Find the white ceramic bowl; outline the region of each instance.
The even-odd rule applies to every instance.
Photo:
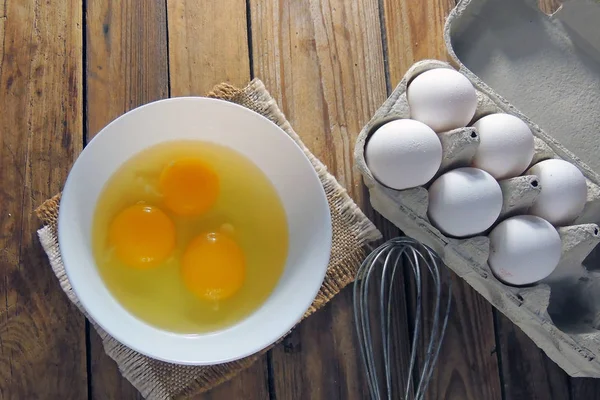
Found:
[[[59,244],[67,275],[76,294],[92,319],[117,340],[129,347],[152,358],[179,364],[210,365],[239,359],[264,349],[284,335],[299,321],[314,299],[323,281],[330,254],[332,230],[328,204],[323,188],[313,167],[298,145],[280,128],[262,116],[238,105],[219,100],[195,97],[184,97],[159,101],[142,106],[118,118],[103,129],[85,148],[73,166],[63,190],[58,221]],[[194,139],[209,141],[233,148],[253,161],[270,179],[281,199],[286,213],[289,232],[289,252],[284,271],[272,294],[261,307],[236,325],[216,332],[193,335],[168,332],[149,325],[126,311],[109,292],[97,270],[91,251],[91,231],[93,215],[98,197],[105,183],[118,167],[135,154],[148,147],[164,141]]]

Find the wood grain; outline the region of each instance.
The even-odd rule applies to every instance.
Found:
[[[168,97],[167,21],[165,0],[152,1],[136,0],[110,1],[100,0],[87,0],[86,33],[87,38],[86,67],[87,86],[86,90],[87,112],[86,124],[87,130],[87,140],[89,140],[108,123],[127,111],[145,103]]]
[[[129,0],[119,1],[89,0],[87,4],[85,19],[87,40],[86,47],[86,96],[87,106],[86,121],[86,137],[88,141],[109,122],[129,110],[143,104],[168,97],[167,31],[166,2],[162,1]],[[91,395],[93,399],[141,399],[136,389],[122,377],[114,361],[105,354],[101,339],[92,327],[89,332],[90,372]]]
[[[0,308],[0,399],[26,399],[43,398],[82,399],[87,395],[84,319],[67,300],[49,266],[35,234],[40,225],[32,211],[45,199],[58,191],[67,174],[69,168],[82,146],[82,31],[81,0],[67,0],[57,3],[6,0],[0,2],[0,107],[3,113],[0,122],[0,294],[2,304]]]
[[[273,374],[272,396],[277,399],[341,399],[365,399],[368,395],[367,388],[360,369],[358,349],[354,337],[354,327],[352,323],[352,291],[347,289],[341,292],[328,304],[295,328],[293,332],[284,339],[283,343],[272,350],[271,358]]]
[[[236,399],[251,400],[270,400],[268,381],[267,366],[268,361],[266,356],[259,360],[249,368],[241,372],[233,378],[210,391],[201,395],[195,396],[192,400],[232,400]]]
[[[208,1],[192,1],[168,0],[169,66],[172,96],[197,95],[204,95],[218,83],[227,82],[239,86],[245,85],[250,79],[249,53],[247,35],[246,3],[242,0]],[[194,399],[268,399],[269,395],[267,358],[264,357],[251,367],[208,393],[198,396]]]
[[[260,77],[281,106],[289,121],[313,153],[323,161],[356,201],[362,204],[362,187],[360,175],[353,167],[353,146],[359,131],[386,97],[382,44],[377,0],[348,2],[337,0],[324,1],[306,0],[289,2],[271,0],[267,1],[251,0],[252,40],[255,75]]]
[[[386,35],[387,55],[390,85],[394,87],[399,83],[407,69],[415,62],[424,59],[433,59],[446,60],[448,57],[443,37],[443,31],[446,17],[456,4],[456,0],[382,0],[385,19],[384,23]]]
[[[353,168],[353,148],[356,135],[386,97],[386,92],[378,5],[376,0],[353,2],[339,0],[321,1],[276,1],[250,0],[250,7],[253,59],[253,69],[275,98],[292,125],[312,152],[323,161],[356,201],[362,204],[363,190],[359,174]],[[339,294],[325,307],[298,326],[271,354],[273,377],[272,396],[278,399],[365,399],[366,392],[353,325],[351,290],[347,288]]]
[[[168,0],[169,29],[169,53],[172,96],[203,95],[212,89],[214,85],[224,82],[239,86],[245,85],[250,77],[249,55],[247,33],[246,4],[244,0],[199,1],[195,0]]]
[[[499,347],[501,351],[502,369],[504,388],[506,399],[549,400],[561,400],[569,398],[568,375],[554,363],[516,326],[507,318],[497,311],[497,334],[499,338]]]
[[[88,323],[89,335],[89,346],[88,350],[90,359],[90,366],[89,370],[90,374],[88,378],[91,391],[91,396],[90,400],[143,400],[143,398],[135,388],[121,375],[116,364],[104,351],[102,342],[100,337],[93,328]]]
[[[499,400],[502,398],[498,361],[496,353],[497,347],[494,334],[493,316],[488,302],[474,291],[466,282],[453,273],[449,271],[451,275],[453,296],[451,313],[446,334],[438,360],[437,367],[434,371],[427,392],[427,399]],[[425,308],[432,315],[433,307],[432,302],[435,297],[430,277],[428,276],[426,286],[429,292],[424,299]],[[430,331],[431,317],[424,319],[424,325]],[[422,344],[421,356],[425,355],[425,348]]]
[[[571,400],[600,400],[600,379],[588,378],[570,378],[570,386]]]
[[[441,398],[458,399],[501,399],[501,394],[497,356],[493,353],[496,346],[494,338],[494,327],[491,306],[463,281],[453,274],[453,308],[445,341],[426,398],[435,399]],[[445,18],[455,5],[454,0],[433,0],[425,2],[417,0],[383,0],[385,35],[390,86],[394,87],[402,78],[407,69],[416,61],[427,58],[446,60],[448,58],[443,37]],[[434,295],[433,288],[430,283],[425,291],[430,293],[429,298]]]

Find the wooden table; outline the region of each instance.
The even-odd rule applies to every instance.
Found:
[[[277,0],[0,0],[0,299],[0,399],[136,399],[139,395],[119,374],[114,363],[103,353],[100,338],[62,293],[42,251],[35,233],[40,224],[31,213],[43,200],[59,191],[75,158],[85,145],[105,124],[130,109],[150,101],[170,96],[201,95],[223,80],[241,86],[254,76],[262,79],[302,138],[389,237],[397,232],[371,211],[358,173],[352,167],[352,151],[355,137],[413,61],[425,58],[446,58],[442,32],[445,17],[454,4],[452,0]],[[600,399],[600,384],[592,379],[570,379],[523,334],[461,280],[454,279],[454,308],[442,354],[429,391],[429,399]],[[321,311],[307,320],[282,343],[247,371],[199,399],[366,399],[367,392],[359,365],[352,321],[351,292],[346,289]]]

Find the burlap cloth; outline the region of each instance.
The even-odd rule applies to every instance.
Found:
[[[254,80],[242,90],[223,83],[216,86],[208,96],[234,102],[265,116],[278,125],[292,138],[298,143],[314,166],[323,185],[330,206],[333,230],[332,251],[325,280],[315,300],[303,317],[306,318],[324,305],[343,288],[353,281],[358,267],[366,254],[366,244],[381,237],[380,233],[361,211],[334,177],[328,173],[325,166],[306,148],[260,80]],[[74,293],[66,276],[59,249],[56,226],[59,207],[60,194],[44,203],[35,211],[45,225],[38,232],[39,238],[62,288],[70,299],[90,321],[102,339],[105,351],[117,364],[121,373],[136,387],[145,398],[154,400],[175,399],[183,399],[208,390],[229,379],[242,370],[248,367],[269,349],[237,361],[219,365],[194,367],[171,364],[155,360],[140,354],[124,346],[111,337],[91,320],[82,307]]]

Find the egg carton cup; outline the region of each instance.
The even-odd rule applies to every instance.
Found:
[[[486,115],[494,113],[508,113],[518,117],[527,123],[534,135],[535,153],[531,165],[546,159],[559,158],[570,162],[579,168],[586,176],[588,192],[586,206],[581,214],[572,225],[557,228],[562,242],[562,254],[560,264],[550,276],[537,284],[526,287],[507,286],[496,278],[488,265],[489,247],[488,230],[481,235],[462,239],[447,237],[431,224],[427,216],[428,200],[428,185],[406,190],[395,190],[381,184],[372,175],[365,161],[365,146],[371,134],[390,120],[411,118],[406,93],[409,83],[419,74],[435,68],[453,68],[450,64],[435,60],[424,60],[413,65],[386,101],[362,130],[357,140],[354,155],[356,164],[370,193],[370,201],[374,209],[408,235],[430,246],[442,257],[444,263],[519,327],[554,361],[571,376],[600,377],[600,271],[588,270],[582,264],[600,241],[598,222],[600,218],[600,187],[594,173],[575,156],[466,69],[460,70],[473,84],[477,90],[478,103],[476,113],[470,124]],[[476,128],[468,126],[439,134],[443,151],[443,160],[436,177],[449,170],[470,165],[479,144],[479,136]],[[543,188],[536,175],[524,175],[499,181],[503,196],[503,207],[497,223],[513,215],[526,214]]]

